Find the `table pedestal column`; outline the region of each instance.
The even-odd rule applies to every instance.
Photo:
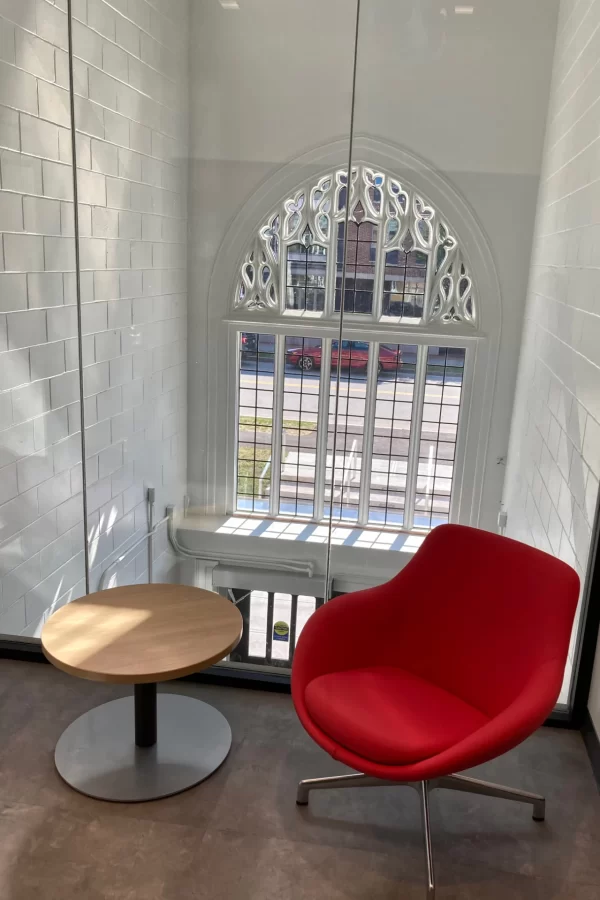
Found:
[[[225,759],[231,746],[231,729],[223,715],[212,706],[190,697],[172,693],[157,693],[156,684],[134,685],[134,696],[116,700],[95,708],[81,716],[64,731],[56,746],[55,761],[58,772],[69,785],[83,794],[99,799],[120,802],[138,802],[163,798],[183,791],[201,782],[214,772]]]
[[[157,683],[134,685],[135,721],[135,742],[138,747],[145,748],[155,746],[157,739]]]

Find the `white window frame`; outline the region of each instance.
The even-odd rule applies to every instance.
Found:
[[[190,507],[205,517],[220,516],[233,512],[235,492],[237,366],[237,331],[332,338],[339,337],[339,314],[315,319],[308,316],[283,314],[279,308],[257,313],[232,307],[231,301],[248,242],[281,201],[299,189],[298,172],[310,172],[314,181],[331,171],[347,166],[347,142],[341,141],[312,150],[278,170],[263,183],[249,199],[244,201],[222,240],[207,282],[207,304],[197,308],[205,329],[205,342],[196,346],[195,373],[193,367],[189,388],[197,390],[197,416],[190,424]],[[505,403],[496,394],[496,377],[501,329],[501,303],[499,283],[490,247],[470,208],[453,186],[427,163],[403,149],[361,135],[354,142],[355,158],[374,168],[395,173],[403,184],[411,185],[450,222],[469,264],[477,294],[477,320],[475,326],[454,323],[449,327],[438,322],[421,325],[370,322],[366,335],[364,316],[345,316],[344,338],[352,339],[466,348],[465,371],[455,465],[451,520],[478,527],[482,516],[490,521],[490,505],[498,492],[503,436],[489,433],[494,402]],[[204,277],[203,271],[193,262],[193,270]]]
[[[231,302],[233,310],[248,314],[259,322],[269,315],[277,315],[292,319],[305,318],[311,321],[339,320],[340,313],[335,311],[338,229],[346,221],[347,205],[350,211],[349,219],[355,221],[356,206],[362,205],[363,221],[378,227],[374,275],[373,303],[371,313],[344,313],[369,327],[376,323],[390,329],[421,328],[439,324],[450,330],[460,327],[469,331],[478,327],[478,301],[469,263],[461,243],[444,217],[423,195],[392,172],[358,162],[353,165],[350,180],[346,168],[336,168],[316,178],[309,177],[290,196],[281,198],[248,241],[244,254],[237,267],[237,276]],[[387,252],[402,250],[406,239],[413,249],[427,255],[427,263],[422,320],[414,322],[381,315]],[[306,230],[311,231],[312,243],[327,249],[327,266],[324,311],[319,312],[286,309],[288,248],[300,242]],[[380,192],[378,208],[371,200],[370,192],[373,188]],[[397,232],[390,237],[388,227],[394,221]],[[322,229],[319,223],[323,217],[328,221],[327,230]],[[445,255],[439,265],[437,259],[439,249]],[[341,200],[341,192],[346,191],[346,201]]]
[[[413,525],[418,459],[428,346],[455,347],[466,350],[450,501],[449,522],[458,521],[461,501],[476,344],[473,338],[445,335],[448,339],[443,345],[439,336],[433,341],[425,335],[411,335],[409,339],[390,339],[390,331],[377,332],[377,337],[365,336],[364,328],[355,324],[344,328],[344,339],[367,341],[372,344],[367,374],[365,408],[365,440],[363,444],[358,520],[338,520],[347,527],[361,527],[422,533],[426,530]],[[374,416],[377,384],[378,343],[409,343],[418,345],[411,425],[404,520],[403,527],[382,526],[368,520]],[[288,324],[264,325],[256,333],[275,335],[276,371],[274,382],[270,507],[268,513],[237,510],[238,403],[240,384],[240,332],[252,330],[229,321],[228,357],[230,370],[235,374],[230,380],[227,407],[233,414],[233,439],[227,443],[227,469],[232,475],[227,481],[226,514],[300,520],[309,523],[326,521],[323,515],[330,378],[320,377],[319,406],[315,483],[314,516],[292,516],[279,513],[279,487],[281,455],[282,407],[284,380],[284,352],[285,338],[291,336]],[[320,338],[323,342],[321,372],[330,372],[331,341],[338,339],[339,331],[305,324],[295,331],[298,337]]]

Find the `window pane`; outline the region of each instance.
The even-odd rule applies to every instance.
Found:
[[[237,509],[241,511],[268,511],[271,476],[271,464],[273,417],[275,338],[271,335],[251,333],[240,333],[240,371],[239,375],[237,469]]]
[[[283,515],[313,516],[316,467],[317,436],[322,340],[313,338],[285,337],[285,372],[283,378],[283,412],[279,512]]]
[[[299,636],[311,616],[322,603],[324,599],[305,595],[296,596],[285,592],[270,592],[258,589],[249,590],[237,588],[227,591],[234,596],[244,621],[243,636],[231,657],[236,662],[240,662],[250,666],[265,665],[288,668],[292,661]]]
[[[417,352],[417,347],[412,345],[381,344],[379,348],[379,365],[381,369],[378,375],[376,391],[373,448],[370,479],[369,510],[369,522],[401,527],[404,523],[407,474]]]
[[[464,348],[428,347],[421,424],[417,440],[415,468],[411,467],[410,447],[418,348],[414,345],[353,340],[331,341],[328,412],[319,409],[323,345],[322,338],[289,336],[284,337],[285,363],[281,372],[281,394],[274,385],[275,338],[267,334],[240,334],[240,375],[237,456],[238,475],[237,510],[269,513],[270,506],[274,397],[281,396],[281,452],[277,514],[307,520],[322,514],[337,521],[401,528],[406,526],[407,484],[415,484],[413,526],[428,529],[449,520],[465,355]],[[365,520],[359,519],[362,471],[369,480]],[[376,353],[377,373],[369,386],[367,377],[370,355]],[[327,443],[323,461],[319,456],[319,428],[326,428]],[[365,433],[368,426],[373,447],[367,459],[363,459]],[[372,419],[367,420],[368,391],[374,389]],[[341,368],[337,420],[335,415],[338,359]],[[320,484],[323,506],[314,507]]]
[[[296,631],[295,638],[297,642],[304,627],[310,617],[316,608],[316,598],[312,596],[300,595],[299,594],[297,603],[296,624]]]
[[[327,252],[326,248],[313,243],[307,247],[300,243],[294,243],[288,247],[287,260],[286,308],[292,310],[318,312],[323,312],[325,305],[325,293],[327,262]]]
[[[255,590],[250,593],[250,608],[248,628],[249,632],[248,648],[250,657],[258,657],[264,659],[266,656],[266,634],[269,598],[267,592]]]
[[[357,223],[350,220],[348,224],[348,240],[346,246],[346,271],[344,311],[348,313],[371,314],[373,306],[373,298],[377,244],[378,226],[368,222]],[[339,223],[338,228],[335,311],[340,311],[342,286],[342,264],[344,249],[344,223]]]
[[[427,258],[425,254],[417,251],[406,252],[401,249],[386,252],[386,259],[384,277],[384,289],[382,311],[382,316],[397,318],[415,323],[422,320]]]
[[[424,411],[420,437],[414,524],[418,527],[431,528],[449,521],[450,506],[456,449],[457,427],[462,390],[465,355],[465,350],[460,348],[428,347]]]
[[[328,517],[333,502],[333,518],[339,520],[356,521],[358,516],[367,387],[366,376],[370,349],[362,349],[365,343],[343,341],[341,355],[341,368],[337,422],[337,440],[335,436],[336,377],[339,354],[337,347],[332,348],[331,369],[331,381],[329,405],[325,486],[325,516]],[[334,462],[334,439],[335,443],[335,467]]]

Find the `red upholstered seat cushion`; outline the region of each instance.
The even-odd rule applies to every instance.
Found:
[[[315,678],[305,688],[305,702],[310,715],[316,724],[335,741],[362,757],[377,763],[392,765],[410,764],[429,758],[454,745],[489,721],[488,717],[451,693],[405,670],[388,666],[377,666],[326,674]]]

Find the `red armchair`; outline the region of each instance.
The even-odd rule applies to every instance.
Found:
[[[579,591],[579,577],[569,566],[547,554],[507,538],[463,526],[447,525],[433,530],[409,564],[389,583],[334,599],[319,609],[305,626],[296,649],[292,673],[292,694],[297,714],[308,733],[328,754],[361,773],[301,781],[296,802],[306,805],[311,789],[410,784],[420,793],[424,831],[429,897],[435,892],[428,800],[430,790],[443,787],[532,803],[534,820],[544,820],[545,798],[452,773],[486,762],[518,745],[544,722],[559,697]]]

